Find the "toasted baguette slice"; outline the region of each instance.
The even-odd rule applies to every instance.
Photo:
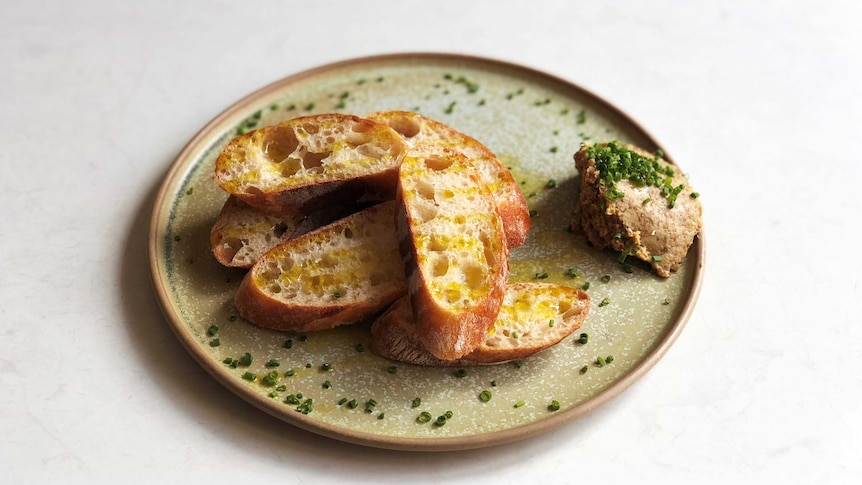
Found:
[[[507,244],[510,249],[520,246],[524,243],[530,228],[530,219],[526,200],[508,169],[502,164],[493,152],[477,140],[442,123],[413,112],[401,111],[382,111],[369,114],[368,118],[388,125],[401,135],[412,145],[423,143],[432,143],[459,150],[465,155],[478,170],[483,181],[489,188],[494,197],[499,212],[503,221]]]
[[[471,163],[459,152],[436,145],[424,144],[409,149],[403,160],[399,176],[397,221],[396,226],[418,335],[426,349],[440,359],[449,360],[463,357],[483,342],[498,313],[508,273],[508,250],[505,242],[502,223],[493,198]]]
[[[271,213],[282,213],[295,210],[306,213],[326,206],[334,201],[340,204],[363,200],[390,200],[394,197],[398,167],[407,144],[399,135],[386,125],[350,115],[336,114],[322,114],[289,120],[276,125],[266,126],[231,140],[216,160],[214,177],[220,187],[249,204]]]
[[[294,211],[282,216],[271,215],[250,206],[230,195],[225,203],[211,230],[211,245],[214,256],[221,264],[229,267],[250,268],[263,254],[277,245],[289,239],[297,229],[304,218],[302,213]]]
[[[438,359],[424,348],[416,332],[416,326],[413,321],[409,298],[405,297],[399,299],[372,324],[371,351],[386,358],[412,364],[428,366],[468,366],[494,364],[527,358],[558,343],[580,328],[589,311],[590,300],[586,292],[566,286],[542,283],[518,283],[507,285],[503,303],[495,323],[484,342],[463,358],[449,361]]]
[[[399,256],[395,231],[394,217],[395,203],[390,201],[369,208],[282,244],[265,254],[252,268],[240,284],[235,303],[240,316],[259,326],[281,330],[311,331],[328,329],[366,319],[407,293],[407,283]]]

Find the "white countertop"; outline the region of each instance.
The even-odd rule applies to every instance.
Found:
[[[862,478],[862,313],[859,260],[862,170],[857,144],[862,132],[862,4],[852,1],[790,2],[669,2],[484,1],[430,2],[183,2],[5,2],[0,8],[0,389],[0,483],[443,483],[742,483],[846,483]],[[666,357],[639,382],[605,406],[547,435],[490,449],[436,454],[383,451],[337,442],[295,428],[257,410],[221,386],[190,357],[168,327],[151,288],[147,257],[148,222],[157,188],[178,151],[207,122],[239,98],[272,81],[325,63],[373,54],[418,51],[465,53],[519,63],[565,78],[603,96],[638,121],[667,147],[703,196],[707,257],[705,285],[692,319]]]

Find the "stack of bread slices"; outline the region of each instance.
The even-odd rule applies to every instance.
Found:
[[[377,355],[408,363],[439,366],[491,364],[526,358],[561,341],[580,327],[589,309],[589,298],[583,291],[565,286],[541,283],[508,283],[508,250],[524,244],[530,223],[526,202],[510,173],[490,150],[476,140],[443,124],[410,111],[373,112],[364,118],[342,114],[324,114],[297,118],[246,133],[230,141],[216,160],[215,181],[230,195],[210,232],[214,256],[224,265],[249,269],[236,294],[235,303],[240,316],[257,325],[278,330],[313,331],[374,319],[370,346]]]

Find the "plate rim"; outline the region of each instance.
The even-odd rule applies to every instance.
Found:
[[[186,350],[210,375],[236,395],[257,408],[284,422],[319,435],[350,443],[378,448],[405,451],[454,451],[490,447],[530,438],[571,422],[612,400],[638,381],[661,360],[678,338],[693,313],[702,288],[705,271],[705,241],[703,228],[697,235],[687,257],[694,258],[691,286],[678,317],[666,334],[639,363],[596,395],[579,404],[542,419],[502,430],[462,436],[431,438],[393,436],[359,431],[323,422],[299,413],[286,413],[284,407],[243,386],[238,378],[218,365],[194,337],[179,314],[171,296],[162,244],[165,236],[165,208],[174,202],[174,186],[185,178],[194,165],[185,163],[197,153],[204,152],[217,129],[233,118],[242,119],[241,112],[249,103],[285,86],[322,73],[354,65],[421,59],[488,65],[517,71],[565,85],[594,100],[635,128],[665,154],[665,158],[673,163],[673,159],[650,132],[611,102],[574,82],[536,68],[508,61],[469,54],[434,52],[398,52],[351,58],[320,65],[285,76],[251,92],[230,105],[201,128],[186,144],[172,162],[160,185],[150,216],[148,236],[148,253],[151,282],[161,309],[171,329]]]

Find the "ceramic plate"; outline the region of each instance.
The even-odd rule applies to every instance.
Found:
[[[653,275],[645,266],[635,265],[632,274],[623,271],[615,253],[595,251],[578,231],[569,231],[579,186],[572,156],[583,141],[623,141],[652,151],[660,147],[642,128],[613,106],[572,83],[528,68],[499,61],[457,55],[401,54],[351,60],[302,72],[265,87],[234,104],[201,130],[176,158],[160,190],[151,221],[149,246],[153,282],[168,322],[185,347],[202,366],[229,389],[262,410],[293,425],[336,439],[383,448],[415,450],[447,450],[476,448],[510,442],[546,431],[583,415],[617,395],[654,366],[678,336],[693,309],[701,283],[704,260],[703,234],[696,239],[681,270],[666,281]],[[361,114],[391,109],[412,110],[443,122],[483,142],[508,166],[523,190],[532,213],[532,228],[526,245],[511,251],[511,281],[530,281],[546,273],[545,281],[581,287],[588,282],[593,306],[580,331],[550,349],[520,362],[468,369],[460,378],[455,369],[419,367],[387,361],[370,353],[368,322],[317,333],[293,334],[259,328],[237,317],[231,300],[245,272],[220,266],[210,253],[210,228],[227,196],[213,182],[214,161],[223,145],[239,133],[296,116],[326,112]],[[224,361],[250,354],[252,363],[233,367]],[[444,427],[433,424],[437,416],[452,412]],[[596,358],[613,355],[613,363],[599,367]],[[312,398],[313,409],[305,415],[300,404]],[[416,420],[423,411],[435,418],[427,424]],[[261,377],[275,371],[276,382],[265,383]],[[588,344],[577,343],[580,332],[589,334]],[[487,389],[492,395],[487,403],[478,396]],[[611,304],[598,306],[607,297]]]

